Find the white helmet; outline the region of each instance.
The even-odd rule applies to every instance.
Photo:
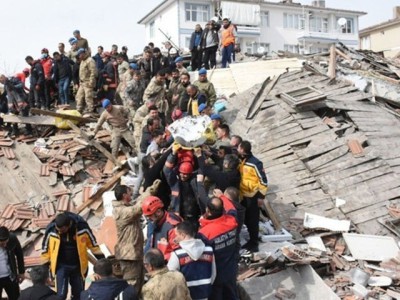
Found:
[[[171,48],[169,52],[170,55],[174,55],[178,54],[177,50],[175,48]]]

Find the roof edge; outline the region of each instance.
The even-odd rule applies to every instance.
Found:
[[[143,22],[148,18],[155,12],[160,9],[164,6],[165,6],[171,2],[171,3],[176,0],[165,0],[163,1],[155,7],[148,13],[137,22],[137,24],[145,25],[144,24]]]
[[[379,23],[375,25],[370,26],[360,30],[359,32],[359,36],[360,35],[377,30],[388,27],[393,25],[400,24],[400,18],[396,18],[398,19],[391,19],[387,21]]]

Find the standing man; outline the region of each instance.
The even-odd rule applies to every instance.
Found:
[[[213,69],[216,65],[216,53],[218,48],[219,42],[219,34],[218,36],[219,26],[214,22],[210,20],[207,24],[205,29],[202,34],[201,45],[203,52],[203,64],[206,69]]]
[[[125,59],[124,61],[124,56],[122,54],[118,54],[116,59],[118,66],[118,75],[120,79],[121,79],[124,74],[129,68],[129,64]]]
[[[80,62],[79,73],[79,79],[80,83],[79,88],[76,95],[77,106],[77,110],[83,115],[85,103],[86,105],[86,110],[89,114],[94,112],[94,106],[93,89],[95,88],[96,80],[96,74],[97,74],[95,62],[90,56],[84,48],[80,48],[77,53],[79,57]]]
[[[69,105],[69,91],[70,85],[72,78],[72,69],[73,61],[64,56],[57,52],[53,53],[54,60],[54,64],[53,68],[54,78],[55,82],[58,87],[60,102],[61,105]]]
[[[213,83],[210,82],[207,77],[207,71],[205,68],[201,68],[198,73],[198,80],[196,80],[193,84],[198,87],[200,93],[205,94],[207,98],[207,105],[211,107],[213,107],[216,100],[216,92]]]
[[[155,77],[152,78],[145,91],[144,90],[143,100],[145,103],[152,100],[158,109],[160,114],[160,118],[165,122],[165,115],[168,110],[168,103],[166,99],[165,79],[166,75],[165,70],[160,70]]]
[[[65,51],[65,44],[61,42],[58,45],[58,49],[61,56],[65,57],[69,54]],[[53,56],[54,58],[54,55]]]
[[[128,50],[127,46],[122,46],[121,50],[120,55],[122,55],[123,59],[127,62],[129,63],[128,53],[127,55]]]
[[[99,98],[106,98],[110,99],[115,104],[115,94],[119,79],[118,75],[117,62],[113,59],[111,59],[111,53],[106,51],[102,55],[104,66],[103,70],[101,72],[101,77],[99,81],[99,88],[101,91],[102,96],[98,95]]]
[[[191,52],[191,63],[192,71],[195,71],[202,66],[202,58],[201,39],[203,31],[199,23],[195,27],[195,31],[192,33],[189,45],[189,49]]]
[[[23,251],[19,241],[16,236],[12,233],[3,225],[0,229],[0,296],[2,293],[3,289],[5,290],[9,300],[17,300],[20,294],[19,283],[22,283],[25,277],[24,275],[25,271]]]
[[[113,216],[116,222],[118,239],[115,248],[115,256],[119,261],[123,277],[129,284],[134,285],[137,292],[139,293],[143,284],[143,278],[144,274],[143,269],[143,252],[144,238],[141,223],[142,210],[141,207],[142,201],[138,201],[133,205],[131,205],[132,197],[132,189],[125,185],[118,185],[114,191],[116,200],[112,202],[113,206]]]
[[[82,48],[89,52],[89,47],[88,40],[82,37],[79,30],[76,30],[72,32],[74,36],[77,40],[77,49],[78,49]]]
[[[49,52],[47,48],[43,48],[41,51],[41,63],[43,67],[44,71],[45,81],[45,87],[44,91],[45,95],[45,108],[49,110],[49,108],[50,110],[52,89],[54,85],[52,78],[53,72],[53,59],[49,56]]]
[[[267,178],[261,161],[254,157],[251,151],[252,149],[250,142],[246,141],[242,141],[238,147],[238,153],[241,159],[241,162],[239,168],[241,174],[240,191],[243,198],[241,203],[246,209],[244,222],[248,228],[250,240],[242,247],[252,252],[258,252],[258,246],[259,220],[260,215],[259,208],[263,204],[268,186]]]
[[[81,216],[69,212],[65,212],[56,216],[56,219],[47,226],[42,246],[42,257],[45,263],[50,263],[50,270],[52,275],[56,280],[56,287],[57,295],[66,300],[68,292],[68,285],[71,285],[72,299],[80,299],[80,294],[84,289],[84,280],[87,275],[88,269],[88,248],[98,260],[104,257],[90,228],[86,221]]]
[[[224,18],[223,21],[223,25],[221,29],[221,34],[220,49],[222,53],[222,68],[226,68],[228,63],[230,64],[233,51],[234,51],[236,36],[237,38],[237,32],[235,26],[230,22],[232,21],[228,18]]]
[[[119,148],[122,138],[126,140],[129,144],[133,151],[135,150],[135,142],[132,134],[129,130],[127,125],[129,118],[129,110],[123,106],[117,105],[113,105],[109,99],[104,99],[102,105],[104,109],[105,109],[101,115],[98,121],[92,137],[94,137],[101,128],[103,124],[107,121],[112,127],[112,136],[111,145],[112,153],[113,157],[117,159],[118,155]]]
[[[96,66],[97,71],[99,72],[104,68],[104,64],[102,59],[102,55],[104,51],[104,50],[103,46],[98,46],[97,48],[97,52],[92,58],[95,60]]]
[[[196,230],[192,223],[185,221],[177,225],[176,230],[176,236],[175,241],[179,244],[179,248],[173,251],[167,265],[169,270],[174,270],[179,271],[184,275],[188,286],[192,300],[208,299],[211,294],[212,283],[214,282],[216,275],[216,271],[215,260],[212,247],[210,246],[206,246],[201,239],[196,239]]]
[[[144,285],[142,294],[143,300],[169,299],[190,300],[190,293],[188,289],[186,281],[182,273],[175,271],[169,271],[165,264],[164,257],[159,249],[152,249],[146,253],[144,257],[144,265],[148,273],[150,280]]]
[[[212,293],[209,299],[218,300],[224,300],[226,299],[235,300],[239,299],[237,291],[236,280],[237,272],[236,249],[236,236],[237,222],[234,216],[230,215],[224,213],[224,206],[223,199],[213,197],[207,204],[205,216],[200,219],[200,225],[199,236],[207,245],[211,245],[214,251],[217,273],[215,281],[212,288]]]
[[[30,77],[30,94],[29,96],[30,106],[40,108],[44,107],[44,93],[45,83],[44,85],[45,80],[44,71],[40,61],[36,60],[36,61],[30,56],[26,56],[25,61],[31,66]]]

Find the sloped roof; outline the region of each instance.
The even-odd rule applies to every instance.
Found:
[[[397,25],[400,25],[400,18],[396,18],[398,19],[393,19],[368,27],[361,30],[359,32],[360,37],[367,35],[372,32],[378,30],[386,29],[386,28]]]
[[[259,85],[229,100],[228,110],[224,115],[231,126],[233,132],[252,142],[253,152],[264,164],[269,181],[268,199],[282,222],[287,222],[290,217],[304,217],[303,212],[310,212],[329,217],[350,219],[362,232],[370,234],[386,233],[386,229],[378,223],[381,217],[388,217],[388,204],[400,204],[400,151],[396,150],[400,145],[400,119],[383,107],[373,103],[369,100],[372,95],[362,92],[347,82],[333,82],[326,76],[305,70],[283,73],[269,93],[270,81],[257,104],[252,103],[255,96],[259,91]],[[307,106],[292,107],[281,97],[280,93],[310,87],[324,94],[326,99]],[[259,108],[253,118],[246,119],[250,107]],[[336,197],[345,200],[346,204],[339,207],[334,206]],[[357,145],[362,145],[361,154],[357,152]]]

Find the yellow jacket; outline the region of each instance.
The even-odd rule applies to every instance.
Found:
[[[268,187],[268,183],[266,175],[264,171],[262,162],[260,161],[252,155],[242,160],[239,166],[241,177],[240,188],[240,192],[243,197],[254,197],[258,192],[264,196],[266,195]]]
[[[82,277],[85,278],[87,274],[88,266],[88,255],[87,250],[90,249],[97,259],[104,258],[104,257],[90,228],[85,220],[78,215],[71,213],[67,213],[72,221],[72,224],[69,230],[73,230],[76,239]],[[57,268],[57,263],[61,240],[54,221],[47,226],[42,246],[42,252],[41,256],[43,260],[43,263],[50,263],[50,270],[53,276],[55,276]]]

